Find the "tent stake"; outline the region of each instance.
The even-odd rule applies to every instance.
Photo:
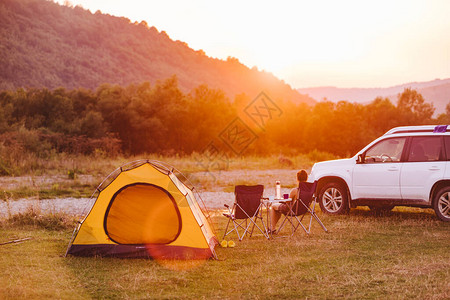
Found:
[[[8,244],[17,243],[24,241],[29,240],[32,238],[30,237],[28,238],[26,238],[18,239],[6,242],[0,243],[0,245],[4,245]]]

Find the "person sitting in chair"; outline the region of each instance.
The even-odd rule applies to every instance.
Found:
[[[276,224],[281,217],[282,213],[286,214],[289,212],[289,208],[288,204],[284,203],[274,203],[271,207],[269,214],[270,216],[271,224],[271,228],[269,228],[269,232],[274,233],[276,233]],[[297,179],[298,183],[307,181],[308,175],[306,171],[304,170],[300,170],[297,174]],[[296,201],[299,190],[298,187],[291,190],[289,198]]]

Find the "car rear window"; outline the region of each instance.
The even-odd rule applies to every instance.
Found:
[[[413,162],[418,162],[435,161],[444,160],[444,154],[442,144],[442,136],[422,136],[420,137],[412,137],[411,144],[409,150],[408,160],[406,161]]]
[[[446,156],[447,160],[450,160],[450,136],[444,136],[444,140],[446,152]]]

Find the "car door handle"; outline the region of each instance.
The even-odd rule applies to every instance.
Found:
[[[428,169],[431,171],[438,171],[442,169],[436,166],[433,166]]]
[[[397,171],[400,170],[396,167],[390,167],[386,170],[391,171]]]

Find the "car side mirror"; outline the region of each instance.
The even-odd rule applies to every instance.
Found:
[[[365,155],[363,154],[359,154],[357,158],[357,164],[363,164],[365,161]]]

